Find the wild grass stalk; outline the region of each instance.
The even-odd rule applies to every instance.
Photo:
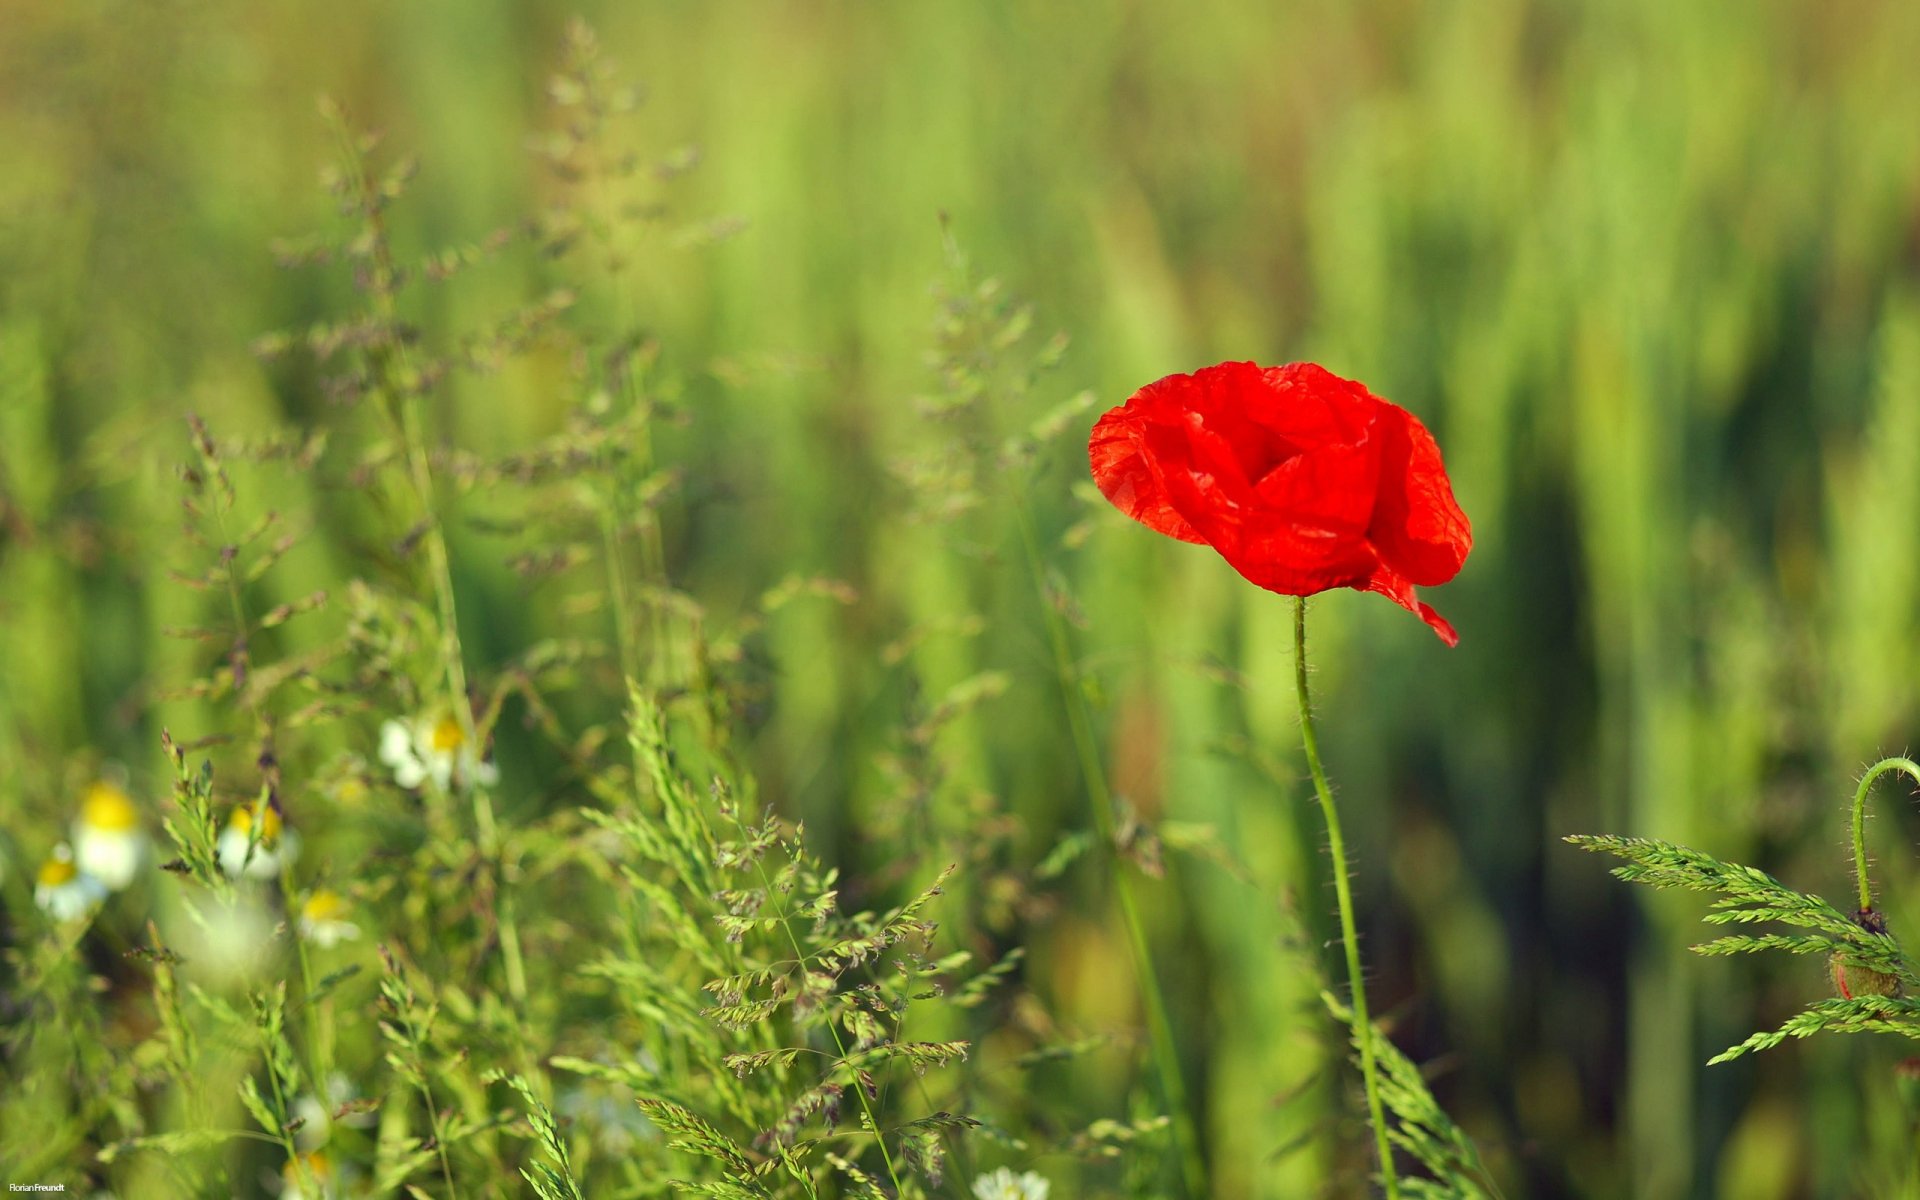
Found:
[[[1173,1127],[1185,1195],[1196,1198],[1208,1195],[1206,1163],[1187,1090],[1180,1056],[1146,927],[1135,894],[1128,862],[1116,853],[1111,874],[1146,1014],[1153,1062]],[[1054,673],[1062,696],[1071,737],[1095,825],[1104,846],[1116,850],[1120,845],[1118,816],[1085,707],[1085,697],[1067,624],[1047,585],[1047,574],[1023,488],[1013,507],[1046,630]]]

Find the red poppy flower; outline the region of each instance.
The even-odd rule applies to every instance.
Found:
[[[1311,362],[1264,368],[1250,362],[1230,362],[1151,383],[1099,419],[1090,438],[1094,481],[1118,508],[1149,527],[1184,541],[1209,544],[1249,581],[1276,593],[1303,596],[1341,586],[1382,594],[1419,616],[1451,647],[1459,640],[1450,624],[1416,596],[1415,587],[1443,584],[1457,574],[1472,545],[1470,523],[1455,501],[1437,444],[1421,422],[1401,408]]]

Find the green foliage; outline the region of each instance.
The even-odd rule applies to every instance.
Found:
[[[89,1108],[36,1158],[204,1196],[274,1186],[303,1194],[493,1195],[518,1178],[540,1196],[929,1197],[966,1189],[977,1129],[1011,1153],[1050,1152],[1150,1179],[1162,1118],[1118,1119],[1106,1103],[1078,1112],[1083,1131],[1021,1127],[1021,1080],[1119,1041],[1060,1032],[1021,975],[1025,949],[965,934],[989,959],[940,930],[973,830],[958,824],[913,840],[893,874],[849,879],[806,849],[803,827],[764,803],[739,745],[761,636],[810,602],[855,603],[846,584],[796,570],[724,619],[671,580],[662,524],[681,472],[656,465],[653,436],[679,418],[677,369],[629,317],[630,255],[661,215],[631,196],[685,170],[641,172],[611,128],[631,107],[613,95],[590,32],[573,27],[554,93],[560,130],[543,148],[557,198],[524,231],[569,282],[464,334],[425,338],[412,317],[426,290],[473,279],[515,236],[413,256],[392,235],[414,164],[385,162],[337,104],[322,105],[341,157],[326,179],[348,227],[280,247],[284,266],[346,267],[354,292],[348,307],[259,340],[263,358],[329,397],[319,426],[229,438],[197,416],[187,424],[182,584],[194,619],[174,626],[192,682],[168,694],[199,735],[162,741],[172,785],[162,920],[150,924],[126,990],[157,1019],[110,1037],[74,955],[80,922],[15,967],[24,1007],[62,1021],[87,1054]],[[576,405],[561,429],[500,456],[455,449],[435,419],[489,373],[519,369],[558,347]],[[1011,674],[983,668],[908,709],[897,770],[931,802],[944,785],[943,736],[1007,696]],[[479,655],[462,575],[486,570],[492,553],[531,595],[552,595],[549,637]],[[298,532],[332,507],[365,532],[347,578],[285,598],[309,548]],[[12,1067],[37,1086],[59,1076],[34,1054],[53,1042],[10,1028]],[[954,411],[982,405],[992,390],[953,376]],[[1036,425],[1019,454],[1064,436],[1071,414]],[[990,1069],[975,1054],[982,1032],[1008,1040]],[[1002,891],[1047,886],[1005,870]],[[510,739],[514,760],[503,773],[495,738]]]
[[[1787,1021],[1778,1030],[1757,1032],[1746,1040],[1709,1060],[1710,1064],[1726,1062],[1750,1051],[1772,1048],[1790,1037],[1805,1038],[1817,1033],[1889,1032],[1920,1040],[1920,1003],[1902,997],[1860,996],[1850,999],[1831,999],[1817,1002]]]
[[[169,840],[179,853],[179,858],[167,864],[166,869],[177,872],[223,899],[230,894],[231,884],[219,865],[217,845],[219,826],[214,807],[212,763],[203,761],[198,770],[190,769],[185,752],[174,742],[170,734],[163,732],[161,745],[174,771],[174,813],[163,819],[163,828]]]
[[[158,1018],[131,1048],[138,1072],[96,1073],[98,1110],[46,1153],[211,1196],[266,1177],[308,1196],[360,1191],[452,1196],[521,1178],[538,1196],[931,1197],[965,1191],[977,1155],[1051,1154],[1084,1185],[1163,1195],[1171,1139],[1197,1192],[1202,1155],[1180,1087],[1181,1066],[1129,880],[1118,879],[1161,1085],[1156,1098],[1132,1074],[1130,1033],[1066,1026],[1023,978],[1032,961],[1008,914],[1043,914],[1076,869],[1166,874],[1168,850],[1238,870],[1210,825],[1152,819],[1106,789],[1092,678],[1073,645],[1086,619],[1057,558],[1086,541],[1085,493],[1031,501],[1096,401],[1047,392],[1067,341],[1035,338],[1033,307],[971,272],[952,238],[934,331],[931,451],[895,464],[919,517],[941,520],[965,557],[999,555],[1016,527],[1097,832],[1067,831],[1038,862],[996,863],[1016,842],[950,762],[948,746],[1024,686],[1006,665],[926,672],[928,642],[989,633],[979,615],[954,611],[905,630],[881,655],[909,687],[880,769],[905,802],[872,823],[902,851],[887,871],[849,880],[807,849],[803,826],[764,801],[737,738],[770,686],[754,677],[764,636],[808,601],[860,602],[848,584],[798,569],[724,617],[671,578],[666,526],[685,474],[656,460],[656,438],[687,419],[682,371],[630,315],[633,256],[664,221],[664,188],[690,165],[676,154],[650,172],[614,141],[632,98],[614,88],[591,33],[574,25],[552,93],[558,129],[537,147],[552,176],[553,202],[516,231],[420,253],[401,246],[394,228],[418,164],[387,160],[337,103],[321,105],[339,160],[325,178],[345,227],[277,246],[282,266],[346,273],[350,298],[254,343],[267,368],[326,399],[316,423],[233,437],[189,416],[179,545],[184,684],[163,693],[196,737],[161,739],[173,785],[166,886],[192,934],[183,955],[151,924],[132,985]],[[443,424],[497,373],[531,369],[557,352],[572,405],[558,429],[492,456],[456,447]],[[416,317],[520,245],[555,265],[555,284],[457,331],[424,332]],[[465,573],[486,574],[491,558],[544,608],[547,637],[478,654]],[[47,1011],[75,1008],[75,1036],[100,1053],[109,1041],[63,942],[20,977]],[[1119,1066],[1118,1087],[1089,1103],[1036,1108],[1030,1081]],[[346,560],[313,566],[305,532],[334,518],[359,531]],[[495,738],[561,776],[553,789],[502,777]],[[127,1101],[137,1086],[162,1097],[148,1112]],[[1049,529],[1056,507],[1081,518],[1063,534]],[[961,935],[942,933],[937,915],[958,911]],[[1005,1043],[983,1063],[980,1037]]]
[[[489,1082],[504,1080],[521,1098],[527,1109],[529,1122],[535,1138],[550,1161],[536,1163],[522,1169],[522,1174],[542,1200],[583,1200],[583,1194],[573,1174],[569,1148],[562,1138],[552,1112],[524,1077],[492,1071],[482,1077]]]
[[[1793,954],[1826,954],[1835,973],[1854,982],[1856,991],[1863,979],[1896,994],[1853,996],[1814,1002],[1775,1031],[1760,1032],[1708,1060],[1711,1065],[1726,1062],[1751,1051],[1772,1048],[1789,1037],[1804,1038],[1819,1032],[1893,1032],[1920,1039],[1920,1003],[1901,998],[1898,992],[1920,990],[1920,972],[1872,910],[1848,917],[1817,895],[1794,891],[1759,869],[1721,861],[1691,848],[1651,839],[1576,834],[1565,840],[1585,850],[1614,855],[1626,861],[1611,872],[1626,881],[1713,894],[1717,897],[1703,920],[1711,925],[1742,925],[1771,921],[1811,931],[1799,934],[1729,934],[1692,947],[1697,954],[1720,956],[1780,950]]]
[[[1261,894],[1297,892],[1318,946],[1328,935],[1319,835],[1303,809],[1274,603],[1204,554],[1127,535],[1086,484],[1071,423],[1025,478],[1048,603],[1071,628],[1070,669],[1129,833],[1121,854],[1090,819],[998,452],[1086,388],[1106,406],[1157,375],[1224,358],[1315,358],[1417,411],[1441,443],[1480,544],[1443,604],[1467,639],[1444,657],[1367,597],[1328,597],[1314,612],[1328,758],[1350,804],[1357,896],[1385,1013],[1409,1005],[1469,1062],[1447,1104],[1538,1192],[1596,1197],[1896,1195],[1912,1190],[1910,1110],[1871,1061],[1905,1043],[1882,1038],[1727,1075],[1699,1068],[1746,999],[1685,956],[1621,953],[1629,937],[1678,944],[1692,915],[1570,881],[1552,857],[1566,829],[1631,828],[1820,881],[1834,837],[1808,787],[1914,735],[1920,654],[1914,214],[1920,6],[1561,3],[1037,6],[604,6],[599,44],[549,3],[252,5],[10,5],[0,49],[0,577],[0,1162],[78,1194],[256,1196],[282,1184],[285,1151],[238,1103],[242,1075],[270,1094],[248,996],[285,980],[289,1037],[318,1100],[336,1072],[352,1089],[304,1128],[365,1193],[420,1142],[429,1157],[395,1192],[443,1193],[424,1099],[391,1072],[374,1018],[385,942],[435,1017],[434,1109],[497,1126],[449,1151],[461,1193],[518,1192],[541,1150],[517,1094],[472,1072],[505,1069],[550,1103],[589,1195],[634,1194],[688,1167],[632,1104],[642,1034],[578,968],[620,939],[608,832],[579,815],[640,802],[623,712],[629,675],[668,708],[687,775],[734,779],[743,811],[799,823],[851,908],[887,912],[950,864],[938,953],[1017,964],[965,1011],[925,1002],[906,1040],[971,1042],[969,1058],[927,1076],[935,1107],[984,1121],[950,1151],[947,1191],[1001,1162],[1050,1175],[1056,1198],[1170,1193],[1165,1134],[1113,1160],[1052,1154],[1063,1136],[1160,1114],[1113,879],[1156,857],[1168,874],[1135,880],[1219,1195],[1291,1198],[1359,1190],[1360,1144],[1328,1114],[1349,1113],[1312,981],[1276,950]],[[940,210],[1028,331],[1004,378],[1059,328],[1072,342],[1028,395],[947,420],[925,359]],[[287,822],[306,842],[286,881],[230,881],[237,903],[154,867],[188,859],[162,728],[209,781],[203,835],[261,795],[269,730]],[[61,930],[34,905],[34,874],[96,778],[125,786],[156,852],[85,930]],[[468,700],[501,775],[486,847],[473,794],[399,788],[379,755],[381,726]],[[323,91],[387,133],[367,174],[397,275],[392,319],[375,312],[364,205],[312,187],[335,138],[313,109]],[[965,433],[972,501],[953,525],[909,524],[945,498],[896,486],[895,461],[938,458]],[[427,538],[445,534],[469,695],[454,695]],[[321,886],[340,892],[359,940],[298,943],[299,905]],[[372,376],[416,396],[430,504]],[[1912,929],[1915,869],[1890,836],[1880,878],[1897,933]],[[226,532],[186,413],[199,413],[236,497]],[[1008,687],[937,726],[920,717],[983,671]],[[1180,826],[1213,828],[1235,872],[1177,851]],[[678,950],[641,968],[697,985],[724,976]],[[371,361],[397,340],[428,390]],[[182,464],[206,481],[197,518],[183,511]],[[1776,977],[1815,992],[1813,948]],[[1716,935],[1806,937],[1822,930],[1757,924]],[[326,603],[263,629],[263,616],[324,591]],[[244,630],[250,685],[237,705],[232,651]],[[239,544],[237,618],[219,548]]]
[[[1482,1162],[1477,1148],[1433,1097],[1420,1070],[1375,1023],[1370,1025],[1373,1056],[1379,1069],[1382,1101],[1392,1120],[1387,1136],[1394,1146],[1414,1159],[1428,1174],[1424,1176],[1402,1175],[1397,1178],[1401,1194],[1426,1200],[1496,1200],[1501,1194]],[[1336,1021],[1350,1023],[1352,1011],[1331,992],[1322,992],[1323,1002]],[[1357,1060],[1358,1043],[1353,1046]]]
[[[915,1094],[906,1081],[966,1059],[968,1042],[906,1039],[901,1032],[927,1002],[942,1002],[969,955],[928,958],[936,927],[928,917],[949,871],[884,913],[842,911],[837,872],[821,866],[777,819],[743,813],[731,783],[718,776],[702,789],[678,768],[665,712],[643,690],[631,693],[631,747],[643,781],[644,804],[585,815],[617,840],[610,864],[630,890],[621,903],[624,944],[585,965],[583,975],[606,982],[613,1002],[643,1033],[647,1056],[610,1068],[573,1057],[556,1058],[555,1067],[631,1085],[641,1109],[693,1163],[679,1183],[707,1195],[781,1195],[797,1180],[809,1195],[823,1167],[858,1188],[881,1170],[897,1194],[918,1194],[941,1181],[945,1133],[977,1123],[946,1112],[897,1112]],[[672,1074],[660,1064],[676,1052],[683,1060]],[[979,994],[977,981],[961,997]]]

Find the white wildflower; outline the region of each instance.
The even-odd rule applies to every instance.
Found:
[[[49,858],[42,863],[38,871],[34,896],[35,904],[59,922],[71,921],[89,915],[107,896],[108,890],[100,881],[80,870],[69,847],[63,843],[55,847]]]
[[[219,836],[216,847],[219,862],[228,875],[237,878],[270,879],[279,876],[282,865],[297,858],[300,842],[297,833],[285,827],[278,807],[265,799],[256,803],[240,805],[233,810],[226,826]],[[260,817],[259,830],[254,830],[255,815]]]
[[[146,856],[148,841],[132,799],[119,787],[105,781],[92,784],[83,796],[71,830],[78,868],[112,891],[123,890],[131,884]]]
[[[437,790],[444,791],[454,786],[465,787],[474,784],[489,788],[499,781],[498,767],[483,759],[477,747],[470,745],[462,726],[450,716],[426,716],[407,721],[389,720],[382,725],[379,759],[393,770],[396,782],[403,788],[416,789],[431,780]]]
[[[347,919],[351,911],[349,904],[339,893],[329,888],[319,888],[312,892],[302,904],[298,919],[299,934],[309,941],[324,948],[330,948],[340,942],[358,939],[361,932],[358,926]]]
[[[1051,1184],[1043,1176],[1031,1171],[1016,1176],[1010,1168],[1003,1167],[991,1173],[977,1177],[972,1186],[972,1193],[976,1200],[1047,1200]]]

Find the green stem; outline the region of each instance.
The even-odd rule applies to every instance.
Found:
[[[852,1089],[858,1099],[867,1123],[877,1144],[896,1196],[904,1195],[899,1173],[886,1144],[885,1137],[872,1103],[856,1071],[851,1076]],[[784,906],[776,902],[774,911],[796,957],[796,967],[801,973],[806,971],[809,957],[798,940]],[[836,1019],[831,1015],[825,1022],[839,1056],[838,1065],[843,1066],[849,1062],[849,1055]],[[778,893],[761,860],[755,862],[766,896],[773,899]]]
[[[303,1191],[311,1190],[315,1195],[320,1195],[320,1186],[312,1161],[301,1156],[293,1133],[287,1129],[288,1119],[291,1115],[279,1074],[274,1064],[274,1046],[262,1033],[262,1053],[266,1063],[266,1070],[275,1103],[275,1116],[283,1123],[278,1138],[288,1157],[288,1163]]]
[[[597,234],[617,307],[614,342],[620,344],[633,328],[633,302],[626,269],[615,238],[623,220],[614,190],[605,141],[604,112],[596,111],[590,158],[587,169],[588,189],[598,220],[589,227]],[[611,509],[603,508],[603,536],[607,543],[617,641],[621,649],[623,669],[631,679],[641,679],[629,618],[620,552],[619,519]],[[663,536],[657,512],[649,505],[631,514],[639,537],[642,579],[664,593],[667,585]],[[651,411],[635,422],[629,448],[631,468],[623,468],[616,477],[611,505],[632,499],[633,485],[646,480],[653,470]],[[670,623],[662,595],[649,599],[648,684],[664,688],[671,665]],[[636,375],[637,357],[629,346],[626,360],[619,367],[618,392],[630,415],[638,415],[644,401]]]
[[[1130,875],[1122,864],[1113,878],[1145,1004],[1153,1056],[1181,1158],[1185,1193],[1196,1200],[1210,1196],[1206,1167],[1184,1083],[1177,1046]],[[1064,694],[1068,723],[1098,831],[1109,849],[1118,848],[1118,822],[1085,707],[1065,620],[1047,595],[1043,562],[1024,493],[1014,505],[1029,563],[1040,598],[1056,672]]]
[[[326,1012],[313,1002],[315,983],[305,935],[301,932],[298,912],[289,913],[289,923],[300,969],[302,1018],[306,1026],[306,1047],[309,1057],[307,1068],[312,1077],[311,1088],[324,1113],[329,1135],[332,1131],[334,1102],[329,1090],[332,1071],[332,1047],[327,1028],[331,1021],[330,1005]],[[287,886],[291,879],[291,868],[283,866],[282,885],[284,895],[291,896],[296,894]]]
[[[1852,843],[1860,910],[1864,912],[1872,910],[1872,895],[1868,875],[1864,835],[1866,799],[1872,784],[1880,775],[1896,770],[1903,771],[1920,784],[1920,765],[1905,757],[1888,757],[1872,765],[1863,776],[1857,788],[1852,807]]]
[[[1320,758],[1312,712],[1306,658],[1306,600],[1302,596],[1295,601],[1295,674],[1303,747],[1327,829],[1341,932],[1351,996],[1350,1007],[1352,1038],[1360,1053],[1364,1085],[1387,1198],[1397,1200],[1398,1189],[1378,1080],[1342,829],[1333,796]]]
[[[461,732],[463,745],[476,754],[482,752],[465,670],[448,548],[435,500],[434,486],[419,412],[421,397],[406,380],[407,390],[398,396],[411,481],[427,524],[424,540],[441,628],[441,650],[453,714]],[[518,931],[515,898],[505,875],[505,857],[489,790],[475,779],[464,780],[471,799],[479,853],[491,876],[506,980],[510,996],[520,1005],[527,1003],[528,987]]]
[[[418,1086],[424,1101],[443,1179],[449,1200],[454,1200],[457,1194],[450,1165],[450,1161],[438,1109],[429,1086],[425,1079],[424,1070],[418,1067],[418,1053],[415,1049],[416,1069],[420,1070]]]
[[[463,659],[448,546],[435,501],[435,489],[420,409],[424,393],[404,340],[376,354],[372,364],[401,439],[410,482],[426,524],[424,542],[440,627],[440,650],[451,705],[466,748],[481,751]],[[490,793],[475,781],[467,779],[480,857],[490,875],[508,992],[523,1007],[528,993],[513,892],[505,879],[504,854]],[[327,112],[371,239],[373,267],[367,289],[377,318],[392,324],[397,318],[395,287],[399,276],[384,225],[381,202],[367,176],[364,155],[337,109],[329,105]]]

